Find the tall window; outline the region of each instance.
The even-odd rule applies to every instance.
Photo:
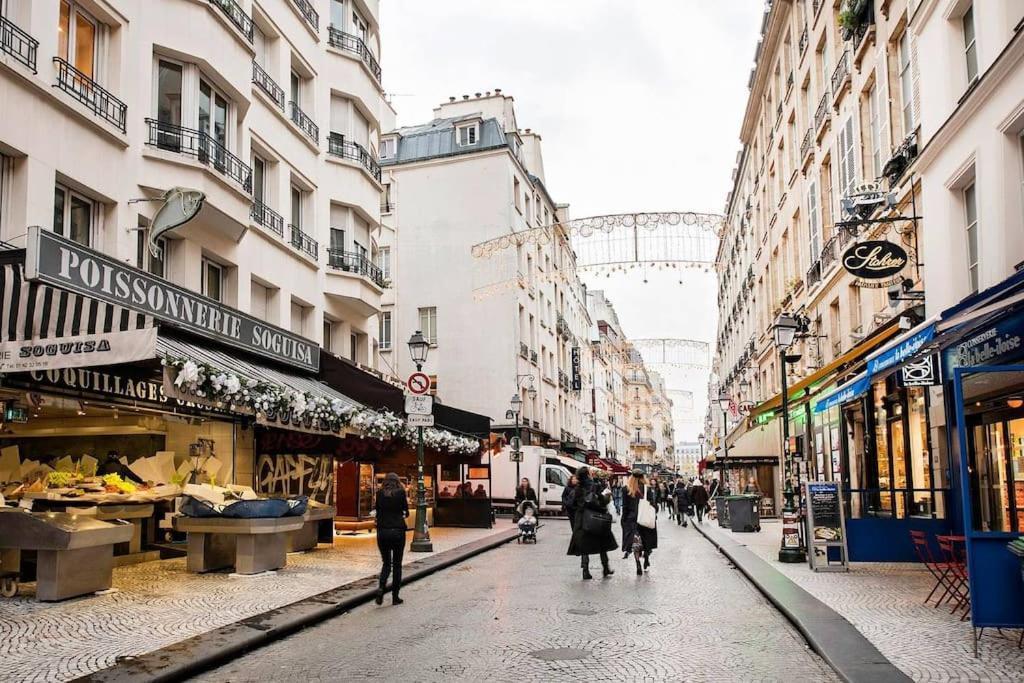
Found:
[[[302,198],[303,193],[300,189],[293,185],[290,189],[291,213],[291,222],[294,227],[301,230],[302,226]]]
[[[882,164],[886,161],[882,157],[882,104],[880,100],[879,85],[877,77],[869,93],[868,111],[870,138],[870,149],[871,171],[876,178],[882,175]]]
[[[965,56],[968,84],[973,83],[978,77],[978,67],[977,50],[973,11],[973,6],[970,6],[962,18],[962,27],[965,49]]]
[[[330,25],[338,30],[342,30],[344,26],[344,20],[345,16],[343,0],[331,0],[330,7]]]
[[[250,306],[249,313],[260,320],[269,321],[270,301],[269,288],[255,281],[251,281],[250,288]]]
[[[323,322],[323,326],[322,347],[328,351],[333,351],[333,333],[334,323],[330,320],[325,318]]]
[[[437,344],[437,316],[436,307],[418,308],[420,329],[424,337],[430,344]]]
[[[389,311],[380,313],[379,324],[379,344],[381,350],[390,350],[392,343],[392,312]]]
[[[380,268],[382,276],[386,279],[391,279],[391,260],[390,247],[380,247],[377,253],[378,268]]]
[[[95,80],[95,72],[97,48],[97,22],[75,3],[67,0],[62,0],[60,4],[58,35],[58,55],[91,79]]]
[[[159,277],[166,278],[166,264],[169,257],[169,241],[165,238],[159,238],[155,241],[159,249],[159,255],[151,253],[148,244],[148,228],[140,216],[137,234],[137,246],[136,263],[137,267]]]
[[[362,18],[358,12],[353,7],[352,16],[352,24],[351,29],[352,33],[361,39],[365,43],[368,38],[368,27],[366,22]]]
[[[201,284],[202,294],[219,302],[223,302],[224,277],[223,268],[220,264],[204,258],[202,261],[202,280]]]
[[[821,227],[818,201],[817,184],[812,182],[809,187],[808,196],[808,220],[810,235],[810,259],[813,263],[820,257],[821,249]]]
[[[290,330],[296,334],[304,335],[307,327],[307,320],[313,308],[292,300],[291,305],[291,321]]]
[[[915,126],[913,107],[913,82],[911,60],[910,31],[906,29],[900,38],[898,48],[898,73],[900,84],[902,111],[903,135],[908,135],[914,130]]]
[[[227,113],[228,103],[227,98],[218,92],[206,80],[200,80],[199,97],[198,126],[200,131],[207,134],[223,147],[227,147]]]
[[[978,232],[978,220],[976,200],[976,187],[973,183],[964,190],[964,199],[966,226],[967,260],[969,284],[972,293],[979,291],[979,278],[978,267],[979,263]]]
[[[256,203],[265,204],[265,190],[266,162],[260,157],[254,154],[252,158],[253,173],[252,177],[253,187],[253,196]]]
[[[183,72],[182,65],[161,59],[158,63],[157,76],[157,97],[156,110],[158,123],[180,126],[182,122],[182,88]]]
[[[87,246],[92,245],[93,227],[96,219],[97,207],[93,201],[61,185],[56,185],[54,199],[54,220],[53,229],[55,233],[62,235],[80,244]]]

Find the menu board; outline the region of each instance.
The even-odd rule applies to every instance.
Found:
[[[848,569],[848,556],[845,531],[845,522],[838,482],[812,482],[805,483],[805,498],[807,506],[806,520],[809,542],[808,562],[814,571],[844,571]]]

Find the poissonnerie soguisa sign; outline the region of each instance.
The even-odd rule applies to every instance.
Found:
[[[319,350],[317,345],[308,340],[206,297],[175,285],[48,231],[33,226],[28,233],[26,268],[26,279],[45,282],[87,296],[151,315],[155,318],[227,345],[306,370],[316,372],[319,366]]]

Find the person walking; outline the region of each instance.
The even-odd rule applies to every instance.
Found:
[[[514,502],[515,506],[513,513],[513,522],[517,522],[521,515],[519,508],[524,501],[530,501],[534,503],[535,509],[539,509],[537,505],[538,500],[536,492],[532,487],[528,478],[523,477],[516,489]]]
[[[569,520],[571,532],[575,530],[576,502],[575,496],[578,486],[578,480],[576,475],[571,475],[569,483],[563,491],[562,496],[562,507]]]
[[[690,503],[694,506],[698,523],[703,523],[703,517],[708,508],[709,497],[708,492],[700,479],[696,479],[689,493]]]
[[[688,526],[687,518],[689,514],[691,502],[688,489],[684,480],[680,478],[675,484],[674,493],[674,503],[677,511],[676,516],[677,524],[684,527]]]
[[[613,478],[611,486],[613,504],[617,515],[621,517],[623,490],[623,485],[620,477],[617,476]]]
[[[656,494],[653,488],[646,485],[644,473],[636,468],[627,480],[626,489],[623,501],[622,528],[624,559],[628,556],[630,548],[634,551],[638,576],[642,575],[644,570],[650,568],[650,555],[657,547],[657,529],[644,527],[638,524],[639,507],[642,498],[656,508]],[[641,555],[644,561],[641,566]]]
[[[582,580],[589,580],[593,578],[589,570],[589,555],[599,553],[604,577],[610,576],[615,573],[610,567],[607,552],[615,550],[619,547],[611,528],[611,519],[606,510],[611,498],[610,490],[604,488],[604,483],[592,478],[588,467],[584,465],[577,470],[576,477],[578,482],[573,496],[575,505],[575,521],[567,554],[581,557]],[[595,515],[607,515],[608,524],[595,523]]]
[[[670,478],[666,486],[667,501],[670,521],[678,519],[678,510],[675,497],[675,481]]]
[[[392,583],[392,605],[399,605],[404,602],[399,596],[402,577],[402,561],[407,528],[406,519],[409,515],[408,505],[406,492],[397,474],[392,472],[387,474],[376,499],[375,513],[377,532],[377,543],[382,562],[378,588],[375,601],[378,606],[382,604],[389,575],[393,572]]]

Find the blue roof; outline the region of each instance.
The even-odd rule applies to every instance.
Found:
[[[456,126],[460,123],[481,118],[481,114],[469,114],[456,117],[436,119],[427,124],[402,128],[395,131],[399,136],[395,155],[381,162],[381,166],[387,166],[444,157],[475,153],[485,150],[509,147],[506,138],[497,119],[491,118],[482,121],[479,140],[475,144],[460,146],[456,144],[455,132]]]

